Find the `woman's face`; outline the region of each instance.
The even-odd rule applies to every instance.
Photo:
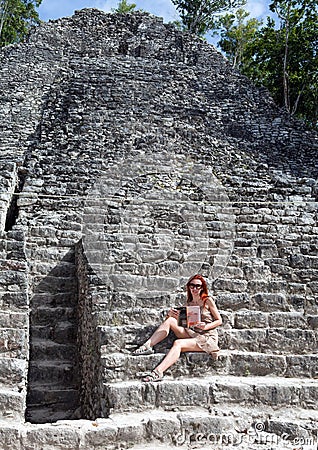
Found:
[[[192,279],[189,284],[189,288],[193,296],[195,295],[199,295],[201,293],[202,287],[202,281],[199,279]]]

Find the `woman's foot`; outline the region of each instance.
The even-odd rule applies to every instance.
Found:
[[[146,343],[144,344],[132,352],[132,355],[135,356],[150,355],[154,353],[154,352],[153,348],[148,344]]]
[[[163,377],[163,374],[161,373],[156,369],[155,368],[152,372],[145,376],[142,380],[144,382],[157,382],[162,381]]]
[[[220,351],[219,350],[217,351],[210,352],[212,353],[210,354],[213,360],[216,361],[218,360],[219,355]]]

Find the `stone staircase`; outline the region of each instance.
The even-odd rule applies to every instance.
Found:
[[[135,357],[130,354],[130,350],[141,343],[155,328],[151,325],[131,324],[133,310],[126,310],[121,313],[122,320],[129,323],[115,326],[99,326],[99,336],[102,352],[102,370],[104,381],[104,394],[102,402],[102,416],[108,416],[115,423],[133,416],[136,421],[148,422],[147,429],[158,444],[175,445],[202,446],[205,442],[210,445],[223,443],[223,448],[230,446],[231,442],[252,448],[252,443],[260,445],[270,444],[287,448],[298,442],[307,443],[312,450],[317,442],[317,426],[318,414],[314,411],[318,398],[318,385],[317,381],[318,357],[315,351],[318,331],[308,328],[305,317],[299,313],[277,313],[274,322],[283,321],[289,328],[264,326],[273,319],[274,313],[254,311],[259,317],[258,328],[245,329],[236,327],[230,328],[230,324],[243,324],[242,316],[248,316],[248,311],[220,311],[226,322],[219,333],[221,349],[218,361],[214,362],[208,355],[201,353],[183,354],[178,362],[170,369],[161,383],[143,383],[139,380],[143,373],[155,367],[163,357],[173,339],[170,335],[165,342],[157,345],[153,355]],[[149,317],[162,316],[162,311],[152,309]],[[121,311],[114,311],[117,321]],[[141,318],[136,311],[136,324]]]
[[[54,267],[48,274],[42,277],[36,286],[31,301],[30,332],[30,357],[26,419],[30,422],[35,423],[55,422],[57,420],[79,418],[79,382],[77,340],[77,285],[75,274],[74,255],[69,248],[65,249],[59,248],[61,255],[65,255]],[[35,257],[35,250],[32,255]],[[33,236],[34,241],[37,236]]]

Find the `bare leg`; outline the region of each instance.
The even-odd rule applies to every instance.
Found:
[[[181,352],[204,352],[197,344],[194,338],[189,338],[187,339],[177,339],[174,343],[173,347],[169,351],[165,358],[163,360],[155,369],[161,374],[177,361],[180,356]]]
[[[189,338],[189,336],[185,329],[183,327],[179,326],[176,319],[172,317],[170,317],[164,321],[155,331],[152,336],[148,339],[145,345],[148,345],[152,347],[167,337],[171,329],[173,331],[178,338],[183,339]]]

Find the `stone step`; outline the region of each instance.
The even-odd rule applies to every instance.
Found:
[[[36,325],[32,326],[32,338],[38,339],[42,339],[53,340],[60,343],[68,342],[73,343],[76,341],[77,329],[76,324],[68,321],[63,321],[59,323],[54,323],[46,325]]]
[[[174,378],[182,376],[191,377],[199,377],[203,374],[210,375],[259,376],[265,376],[318,378],[318,354],[302,355],[280,355],[264,353],[222,350],[217,361],[214,361],[207,353],[195,353],[191,352],[182,354],[178,361],[166,372]],[[111,354],[103,354],[101,358],[104,382],[122,381],[135,379],[139,373],[151,370],[164,358],[165,353],[156,353],[152,355],[135,357],[128,353],[115,353]]]
[[[48,292],[42,293],[35,293],[32,298],[31,301],[32,308],[43,307],[45,306],[50,307],[65,307],[76,306],[76,297],[73,290],[69,290],[61,293],[52,293]]]
[[[71,386],[64,388],[59,385],[50,384],[44,383],[33,383],[29,390],[28,397],[28,406],[42,405],[44,404],[47,406],[52,405],[65,404],[69,405],[67,409],[78,405],[79,397],[79,392],[76,386]]]
[[[237,329],[227,330],[220,327],[219,334],[219,340],[223,348],[234,349],[245,351],[284,354],[292,353],[293,354],[305,354],[312,353],[313,349],[317,349],[318,335],[318,331],[314,330],[309,330],[285,328],[279,328],[261,329],[257,328],[251,329]]]
[[[239,284],[235,285],[236,280],[226,279],[216,292],[215,298],[218,308],[222,311],[226,311],[234,313],[243,310],[247,310],[253,312],[262,312],[263,314],[288,313],[296,313],[304,315],[308,313],[318,315],[318,310],[314,297],[309,297],[306,290],[300,294],[286,293],[287,285],[283,288],[280,283],[277,287],[277,291],[271,292],[267,280],[262,287],[257,281],[253,281],[253,286],[250,286],[251,280],[247,285],[243,287]],[[173,306],[183,304],[185,299],[181,299],[174,301],[170,298],[164,296],[160,297],[158,293],[151,293],[152,303],[151,301],[152,308],[157,308],[159,312],[166,312]],[[133,304],[138,308],[149,308],[149,298],[145,296],[133,300]],[[116,309],[125,309],[126,304],[125,297],[132,294],[126,291],[116,299]],[[233,286],[233,290],[228,291],[228,286],[231,282]],[[312,276],[313,280],[316,277]]]
[[[43,275],[33,276],[33,282],[37,287],[37,293],[41,293],[62,294],[69,292],[76,292],[77,288],[77,281],[75,277],[67,277],[46,275],[46,276]]]
[[[55,360],[59,359],[66,360],[76,360],[77,356],[77,349],[76,345],[65,343],[65,344],[44,339],[39,339],[33,338],[32,341],[31,350],[32,360]]]
[[[26,421],[35,424],[44,424],[53,423],[59,421],[73,420],[80,418],[80,412],[78,408],[73,409],[71,404],[65,403],[61,403],[52,407],[51,406],[39,408],[40,407],[29,407],[26,412]],[[48,447],[53,450],[55,447]]]
[[[295,311],[287,312],[269,312],[245,310],[237,311],[233,311],[219,310],[223,320],[222,328],[237,328],[241,329],[260,328],[283,328],[306,329],[318,329],[318,316],[306,315]],[[143,325],[150,325],[159,324],[165,317],[167,310],[166,308],[159,308],[140,307],[134,308],[119,309],[110,311],[100,311],[98,315],[98,325],[103,326],[119,326],[136,324]]]
[[[9,421],[24,420],[25,398],[25,393],[3,388],[0,388],[0,421]]]
[[[157,448],[156,443],[164,443],[184,449],[195,448],[201,448],[205,444],[209,450],[214,449],[220,450],[228,447],[250,449],[254,443],[256,449],[268,449],[269,444],[277,445],[276,449],[283,450],[284,440],[294,446],[290,447],[295,450],[295,442],[305,442],[312,446],[312,450],[316,444],[316,429],[318,417],[313,412],[295,408],[284,408],[279,410],[269,407],[256,407],[248,408],[223,405],[214,407],[209,411],[199,408],[187,408],[182,412],[156,410],[148,412],[146,418],[144,413],[118,414],[112,414],[109,419],[113,425],[119,428],[121,435],[127,437],[127,431],[132,439],[133,435],[138,444],[152,442],[152,448]]]
[[[73,450],[77,449],[88,450],[113,450],[117,449],[150,450],[158,448],[163,450],[174,449],[186,450],[190,449],[213,450],[283,450],[316,450],[317,444],[316,434],[318,418],[316,412],[295,408],[249,407],[236,407],[225,405],[215,405],[210,411],[200,408],[189,408],[185,411],[166,411],[158,409],[145,413],[113,414],[108,418],[98,418],[94,420],[68,420],[52,418],[60,422],[37,425],[28,423],[1,423],[0,428],[0,449],[21,450],[28,448],[44,448],[48,450]]]
[[[288,353],[295,354],[307,354],[312,352],[314,348],[317,348],[318,336],[318,330],[312,330],[276,328],[265,329],[261,328],[247,329],[227,329],[221,326],[218,330],[219,334],[219,344],[221,348],[225,349],[255,352],[284,354]],[[153,332],[157,326],[145,325],[126,325],[117,327],[103,326],[98,327],[98,332],[100,341],[103,351],[109,353],[124,350],[129,350],[145,341]],[[163,347],[165,343],[162,343],[159,348]]]
[[[63,306],[51,307],[41,306],[33,309],[31,316],[31,324],[42,325],[53,325],[62,321],[76,321],[76,313],[74,307],[67,307]]]
[[[58,360],[43,361],[39,360],[40,361],[31,361],[30,364],[29,375],[29,379],[32,380],[30,389],[32,389],[32,385],[39,382],[44,383],[60,384],[62,386],[67,386],[75,384],[78,377],[78,372],[75,366],[73,361],[65,360],[64,361]]]
[[[139,380],[127,381],[104,384],[108,410],[105,414],[137,412],[160,408],[170,411],[182,410],[187,407],[203,407],[208,410],[214,405],[230,404],[236,406],[249,406],[292,407],[310,409],[314,409],[318,401],[318,380],[297,378],[233,376],[214,375],[190,378],[184,377],[174,379],[170,376],[165,376],[162,382],[145,383]]]

